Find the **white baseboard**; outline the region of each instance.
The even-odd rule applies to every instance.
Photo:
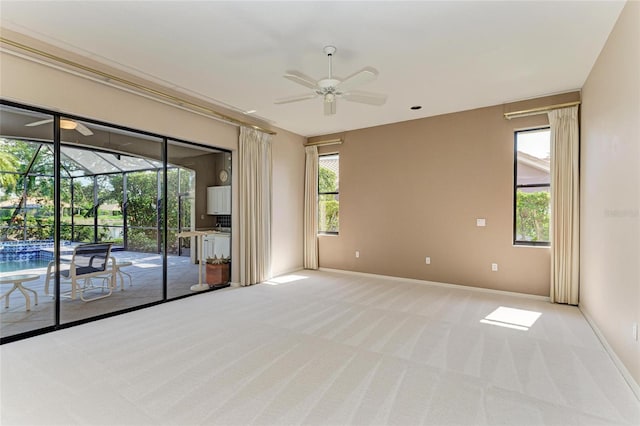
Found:
[[[545,296],[534,295],[523,293],[477,287],[437,282],[415,279],[400,277],[390,276],[368,273],[353,271],[335,269],[325,268],[319,268],[320,271],[332,272],[348,274],[362,276],[366,277],[392,279],[397,281],[414,283],[442,287],[454,288],[464,290],[513,296],[550,302],[550,298]]]
[[[638,400],[640,401],[640,386],[634,379],[626,367],[609,344],[601,331],[600,331],[592,317],[580,306],[578,306],[580,311],[587,321],[614,363],[633,392]]]

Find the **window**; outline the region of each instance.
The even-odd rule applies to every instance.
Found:
[[[550,131],[548,127],[515,132],[514,199],[514,245],[534,245],[549,246],[550,200],[551,179],[550,172]]]
[[[339,154],[331,154],[329,155],[323,155],[319,156],[318,165],[318,232],[325,234],[338,234],[339,230]]]

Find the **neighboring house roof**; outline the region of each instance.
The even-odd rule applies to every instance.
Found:
[[[118,204],[101,204],[99,208],[100,210],[107,211],[120,211],[121,209],[120,205]]]
[[[546,173],[550,173],[550,158],[542,159],[523,152],[519,151],[517,156],[518,162],[522,164],[541,171]]]
[[[330,170],[333,171],[339,178],[339,161],[337,157],[332,157],[334,158],[321,158],[320,161],[320,166]]]

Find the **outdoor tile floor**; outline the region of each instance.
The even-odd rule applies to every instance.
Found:
[[[84,302],[79,299],[73,300],[62,297],[60,307],[61,323],[71,322],[136,306],[162,300],[162,257],[156,254],[119,251],[111,253],[119,261],[131,261],[133,265],[124,267],[121,270],[131,275],[131,286],[127,276],[124,276],[124,289],[121,290],[120,276],[117,281],[117,287],[109,297],[91,302]],[[39,305],[35,305],[34,296],[30,292],[31,302],[31,311],[25,311],[25,299],[21,292],[16,290],[10,295],[9,308],[5,308],[5,299],[1,300],[0,327],[0,336],[4,337],[48,326],[53,325],[55,304],[52,296],[45,295],[44,288],[46,267],[4,273],[1,275],[28,274],[40,274],[40,279],[23,283],[24,287],[37,291]],[[168,299],[193,293],[189,286],[198,283],[198,265],[190,263],[189,257],[168,256]],[[12,287],[8,284],[3,284],[0,289],[2,295]],[[87,298],[99,294],[100,290],[87,293]],[[63,282],[62,291],[70,289],[70,285]],[[53,281],[49,291],[53,294]]]

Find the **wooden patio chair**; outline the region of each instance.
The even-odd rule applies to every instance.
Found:
[[[114,263],[113,257],[110,256],[112,243],[90,243],[76,246],[70,261],[61,259],[60,279],[61,283],[70,283],[72,289],[61,294],[68,296],[72,299],[76,299],[78,293],[81,300],[86,302],[101,299],[111,295],[116,285],[116,277],[114,265],[108,266],[109,261]],[[51,261],[48,266],[45,281],[45,294],[49,295],[49,282],[51,278],[55,278],[55,261]],[[98,289],[102,290],[101,295],[90,298],[85,298],[83,293]],[[92,278],[99,278],[102,283],[100,286],[94,286]],[[103,293],[106,289],[108,293]],[[109,283],[106,286],[105,281]]]

